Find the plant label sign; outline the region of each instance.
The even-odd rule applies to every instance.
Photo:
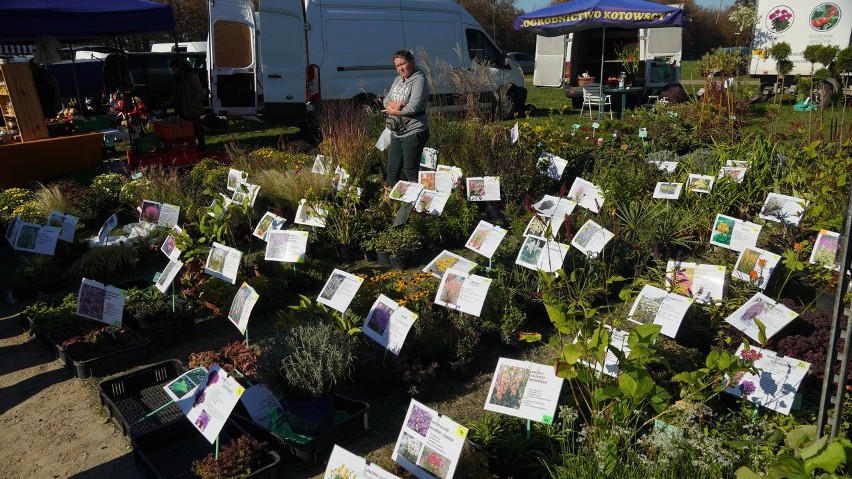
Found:
[[[265,384],[255,384],[245,390],[240,400],[254,423],[260,425],[265,429],[283,437],[287,436],[286,430],[289,426],[286,412],[281,403],[272,391]]]
[[[500,177],[472,177],[466,178],[467,197],[469,201],[499,201],[501,197],[500,186]]]
[[[562,266],[570,246],[555,241],[534,236],[527,236],[524,241],[516,258],[515,264],[537,271],[554,272]]]
[[[236,191],[238,185],[245,182],[249,176],[246,172],[232,168],[229,170],[226,182],[226,186],[227,190],[232,191]]]
[[[363,333],[394,354],[398,356],[401,348],[418,315],[400,305],[381,293],[372,306],[362,328]]]
[[[15,238],[20,230],[22,222],[20,215],[16,215],[9,223],[5,235],[8,243],[12,246],[14,246]]]
[[[541,172],[546,176],[553,179],[558,180],[560,179],[568,163],[568,161],[556,155],[545,151],[541,153],[538,161],[538,165]]]
[[[651,285],[644,285],[633,304],[627,319],[638,324],[647,324],[652,323],[662,326],[661,333],[671,338],[675,338],[680,325],[687,311],[693,302],[693,298],[669,292]]]
[[[432,190],[444,193],[450,193],[454,185],[453,175],[451,171],[418,171],[418,183],[423,185],[424,190]]]
[[[56,246],[60,235],[60,230],[50,226],[17,221],[14,232],[13,248],[19,251],[23,251],[52,256],[54,255]]]
[[[113,214],[105,221],[99,231],[98,236],[98,243],[103,245],[107,242],[109,233],[116,227],[118,223],[118,219],[116,214]]]
[[[653,164],[657,166],[658,170],[665,172],[669,174],[673,174],[677,167],[679,163],[676,161],[665,161],[649,160],[649,163]]]
[[[466,427],[412,399],[392,454],[393,460],[420,479],[433,479],[438,478],[451,479],[454,475],[468,431]]]
[[[809,261],[812,264],[819,264],[827,268],[839,271],[840,266],[837,260],[837,255],[840,237],[839,233],[821,229],[814,243],[814,247],[811,253]]]
[[[389,197],[391,199],[405,203],[414,203],[417,199],[423,187],[423,185],[419,183],[414,183],[402,180],[399,180],[391,191]]]
[[[73,242],[76,228],[79,218],[69,214],[64,214],[56,211],[52,211],[49,216],[48,221],[48,226],[54,227],[60,229],[59,240],[67,242]]]
[[[706,304],[720,303],[724,297],[726,282],[726,268],[722,265],[714,265],[685,262],[668,261],[666,269],[666,285],[669,290],[681,295],[694,298],[698,302]]]
[[[692,192],[705,194],[709,194],[713,187],[715,181],[715,177],[709,175],[689,174],[687,181],[687,190]]]
[[[173,226],[172,231],[164,240],[159,250],[171,260],[177,260],[182,253],[182,250],[177,247],[176,237],[182,235],[182,230],[178,225]]]
[[[483,220],[481,220],[467,241],[464,246],[490,259],[507,233],[507,230],[489,223]]]
[[[601,253],[607,242],[613,238],[614,234],[602,227],[592,220],[588,220],[577,232],[572,239],[570,244],[585,254],[589,257],[595,257]]]
[[[770,221],[785,223],[791,225],[798,226],[804,211],[807,202],[803,199],[791,196],[774,193],[768,193],[767,197],[763,206],[759,214],[760,218]]]
[[[235,405],[239,400],[244,391],[243,386],[232,377],[216,363],[209,370],[204,378],[191,394],[185,396],[175,402],[187,418],[212,445],[224,426]]]
[[[682,183],[664,182],[657,182],[652,198],[661,199],[679,199],[683,185]]]
[[[438,289],[434,303],[441,305],[450,309],[457,310],[479,317],[485,299],[492,279],[472,274],[451,268],[446,270]]]
[[[399,479],[399,477],[391,473],[386,471],[374,463],[368,463],[365,458],[360,457],[335,444],[333,449],[326,468],[324,478],[333,479],[355,479],[359,478],[378,479]]]
[[[244,281],[235,295],[228,314],[228,318],[237,328],[241,334],[245,335],[251,312],[259,298],[258,293],[250,286]]]
[[[183,262],[176,260],[170,260],[164,269],[155,281],[155,288],[165,295],[166,291],[173,282],[175,278],[184,264]]]
[[[437,216],[442,213],[450,197],[450,192],[441,192],[424,188],[421,191],[415,202],[415,211],[422,213],[426,213],[433,216]]]
[[[178,223],[180,208],[179,206],[147,200],[143,200],[142,206],[138,210],[140,214],[139,222],[170,228],[174,226]]]
[[[762,227],[763,226],[753,223],[744,221],[728,216],[721,214],[717,214],[711,233],[710,244],[719,246],[736,251],[740,252],[749,247],[755,246]]]
[[[440,280],[449,268],[451,268],[467,273],[477,266],[475,262],[467,259],[449,251],[444,250],[433,259],[427,266],[423,268],[422,272],[431,274]]]
[[[436,171],[446,171],[451,173],[452,181],[454,186],[458,184],[463,176],[463,171],[461,168],[454,166],[444,165],[438,164]]]
[[[603,363],[597,361],[591,362],[583,360],[579,363],[591,368],[596,372],[605,374],[612,377],[616,377],[619,373],[618,360],[617,356],[612,352],[611,348],[614,348],[622,352],[626,357],[630,352],[630,347],[628,343],[629,332],[605,325],[603,325],[610,337],[609,344],[610,348],[607,348]],[[590,338],[582,338],[578,336],[574,342],[583,341],[597,341],[596,339]]]
[[[563,379],[555,375],[553,366],[509,359],[500,357],[498,362],[483,409],[548,424],[552,424],[560,393],[563,383]]]
[[[604,202],[604,198],[599,187],[590,182],[579,177],[577,177],[573,183],[569,191],[567,196],[581,207],[599,214],[600,209]]]
[[[746,335],[756,341],[761,342],[759,328],[755,320],[759,320],[764,325],[766,338],[769,339],[798,316],[796,312],[760,293],[756,294],[724,320],[741,331]]]
[[[577,203],[568,198],[562,198],[550,195],[546,195],[539,201],[531,206],[540,214],[547,217],[555,217],[561,219],[565,216],[571,214],[576,207]]]
[[[275,261],[295,263],[304,263],[309,235],[308,231],[290,230],[269,230],[266,236],[267,243],[265,253],[265,259],[269,261]]]
[[[105,285],[93,280],[83,278],[78,293],[76,314],[94,320],[117,327],[121,328],[126,291],[109,285]]]
[[[322,207],[316,204],[308,204],[306,199],[302,199],[296,213],[294,223],[306,225],[308,226],[325,227],[325,218],[326,212]]]
[[[773,272],[781,256],[768,251],[753,247],[748,247],[741,252],[732,273],[733,277],[753,284],[762,290],[765,289]]]
[[[747,351],[742,343],[736,352],[740,357],[751,362],[759,374],[754,374],[747,372],[742,375],[738,375],[729,380],[728,387],[725,392],[748,400],[786,415],[790,413],[798,390],[805,376],[811,367],[810,363],[791,357],[779,357],[776,352],[752,346]]]
[[[431,170],[435,170],[437,166],[438,158],[438,152],[435,148],[427,147],[423,149],[420,160],[420,166]]]
[[[205,265],[205,273],[228,282],[231,284],[235,284],[238,271],[243,254],[240,250],[233,248],[214,242],[209,252]]]
[[[639,128],[638,133],[639,138],[647,138],[648,134],[647,128],[643,127],[641,128]]]
[[[231,202],[234,203],[253,207],[256,199],[259,192],[260,186],[243,182],[238,184],[236,189],[231,196]]]
[[[342,313],[345,312],[360,287],[363,282],[363,278],[338,269],[334,269],[320,293],[317,299],[318,303],[324,304]]]
[[[206,378],[208,371],[205,367],[198,367],[184,373],[170,382],[163,386],[164,391],[173,401],[177,401],[191,394]]]

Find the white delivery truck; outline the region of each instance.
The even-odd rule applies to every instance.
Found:
[[[791,54],[789,59],[793,64],[793,69],[785,78],[785,83],[792,83],[798,75],[810,76],[812,64],[803,58],[803,52],[807,46],[816,44],[833,45],[843,49],[849,46],[852,35],[852,0],[835,0],[828,2],[805,0],[758,0],[756,5],[757,21],[754,27],[751,58],[749,70],[751,77],[759,79],[761,84],[761,91],[764,97],[783,91],[786,85],[782,85],[778,80],[778,73],[775,60],[769,56],[768,51],[774,44],[785,42],[791,46]],[[840,91],[841,85],[834,79],[814,83],[821,99],[828,101],[834,92]],[[815,64],[813,68],[818,69],[824,65]]]
[[[505,99],[502,108],[513,110],[521,108],[527,99],[522,71],[506,57],[476,20],[453,0],[261,0],[256,12],[250,0],[211,0],[208,57],[212,110],[218,115],[250,117],[258,116],[299,126],[311,126],[318,106],[334,100],[355,100],[371,104],[382,98],[397,74],[392,63],[393,52],[405,48],[427,56],[432,97],[429,104],[452,108],[459,92],[459,73],[475,71],[470,77],[485,79],[477,86],[483,100]]]
[[[644,104],[649,96],[656,95],[665,88],[680,83],[680,67],[682,51],[682,27],[675,27],[632,29],[608,27],[585,30],[553,37],[537,36],[535,72],[533,78],[533,85],[539,87],[562,87],[567,98],[571,98],[577,108],[582,102],[582,83],[590,78],[600,83],[601,63],[603,59],[603,84],[610,78],[617,78],[624,69],[617,55],[625,46],[639,44],[639,54],[638,81],[633,86],[637,87],[627,102],[635,104]]]

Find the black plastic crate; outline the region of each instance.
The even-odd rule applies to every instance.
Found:
[[[136,462],[144,471],[147,477],[159,479],[197,479],[191,471],[192,462],[202,459],[214,450],[214,445],[209,443],[204,436],[187,420],[172,423],[141,434],[131,439]],[[280,456],[275,450],[267,449],[269,463],[246,477],[254,479],[277,479],[280,460]],[[228,420],[219,436],[220,448],[247,432],[233,420]]]
[[[127,348],[92,359],[80,361],[69,355],[65,349],[60,346],[64,339],[77,334],[78,328],[66,328],[47,333],[47,338],[56,348],[57,359],[63,361],[66,369],[71,375],[81,379],[86,379],[92,377],[102,377],[119,372],[137,364],[147,358],[150,353],[150,340],[127,328],[127,333],[136,337],[136,344]]]
[[[127,439],[149,430],[180,420],[185,420],[183,413],[163,389],[165,385],[178,377],[187,370],[178,360],[172,359],[123,375],[101,381],[98,386],[102,406],[107,409],[111,417]],[[144,419],[145,416],[157,410],[157,412]]]
[[[231,416],[235,420],[255,437],[268,442],[280,453],[283,459],[300,467],[309,467],[328,459],[335,444],[342,444],[355,438],[369,429],[368,413],[369,409],[369,404],[365,402],[351,399],[341,395],[335,395],[335,411],[345,418],[341,419],[328,431],[318,436],[301,440],[282,437],[267,430],[263,427],[253,422],[244,408],[236,408]]]

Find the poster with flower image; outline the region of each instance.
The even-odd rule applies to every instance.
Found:
[[[338,269],[334,269],[319,294],[317,301],[338,311],[344,313],[354,297],[364,280],[363,278]]]
[[[412,399],[392,454],[393,460],[420,479],[449,479],[453,477],[468,433],[468,429],[442,414]]]
[[[244,182],[238,184],[231,197],[232,203],[253,207],[261,186]]]
[[[317,174],[323,175],[327,175],[330,170],[331,159],[329,158],[327,159],[323,154],[317,154],[314,161],[312,165],[311,172]]]
[[[448,308],[466,313],[479,317],[492,279],[450,268],[445,272],[438,289],[434,303]]]
[[[746,372],[737,373],[734,377],[727,378],[727,386],[725,392],[742,398],[786,415],[790,414],[797,393],[805,376],[811,367],[810,363],[791,357],[780,357],[773,351],[752,346],[747,350],[745,344],[741,344],[736,354],[749,363],[757,370],[757,374]]]
[[[657,182],[652,198],[661,199],[679,199],[683,185],[682,183],[668,182]]]
[[[508,231],[483,220],[481,220],[467,241],[465,247],[474,251],[488,258],[491,258]]]
[[[562,267],[566,256],[570,247],[566,245],[553,240],[549,240],[534,236],[526,236],[516,258],[515,264],[537,271],[553,272]]]
[[[567,197],[576,202],[579,206],[592,212],[599,213],[601,208],[604,203],[604,198],[599,187],[590,182],[579,177],[577,177],[574,181],[567,195]]]
[[[419,164],[421,167],[432,170],[436,169],[438,161],[438,152],[436,149],[429,147],[425,147],[422,152]]]
[[[21,215],[16,215],[9,223],[5,235],[8,243],[13,247],[15,238],[20,230],[21,225],[23,221],[20,216]]]
[[[804,211],[807,202],[803,199],[791,196],[774,193],[768,193],[763,206],[759,214],[760,218],[770,221],[785,223],[791,225],[798,226]]]
[[[54,255],[60,232],[54,227],[19,221],[16,226],[15,236],[12,249],[51,256]]]
[[[228,282],[231,284],[235,284],[238,271],[243,254],[242,251],[214,242],[209,252],[205,265],[205,273]]]
[[[588,220],[577,232],[572,239],[570,244],[585,254],[589,257],[595,257],[601,253],[607,242],[613,238],[614,234],[602,227],[592,220]]]
[[[381,293],[372,306],[362,328],[363,333],[394,354],[398,356],[401,348],[404,343],[408,333],[417,318],[417,314],[400,305]]]
[[[441,192],[424,188],[421,191],[415,202],[415,209],[417,212],[424,213],[435,216],[440,215],[443,211],[450,197],[450,192]]]
[[[560,157],[549,152],[543,151],[538,160],[538,166],[541,173],[546,176],[553,179],[558,180],[560,179],[568,163],[568,161]]]
[[[757,293],[724,320],[755,341],[760,341],[759,334],[759,328],[755,320],[759,320],[764,325],[766,338],[768,340],[798,316],[796,312],[760,293]]]
[[[203,367],[198,367],[182,374],[162,387],[166,393],[173,401],[177,401],[192,393],[202,382],[206,380],[208,370]]]
[[[360,457],[335,444],[328,462],[322,479],[399,479],[397,476],[386,471],[374,463],[368,463],[365,458]]]
[[[761,225],[741,220],[721,214],[717,214],[711,231],[710,244],[737,251],[742,251],[746,248],[755,246],[762,227]]]
[[[725,294],[726,280],[726,267],[722,265],[699,264],[690,262],[668,261],[666,269],[666,286],[668,290],[684,296],[691,297],[700,303],[709,304],[722,302]]]
[[[628,315],[628,320],[638,324],[656,324],[662,326],[661,333],[671,338],[675,338],[680,325],[686,313],[693,302],[693,298],[674,293],[670,293],[653,285],[645,284],[634,302]]]
[[[692,192],[705,194],[709,194],[712,190],[715,181],[715,177],[709,175],[689,174],[686,184],[687,190]]]
[[[532,207],[541,215],[547,217],[562,218],[566,215],[570,215],[578,204],[569,198],[562,198],[550,195],[546,195],[538,202],[533,204]]]
[[[261,218],[253,231],[253,236],[265,241],[266,241],[267,233],[273,230],[280,230],[286,222],[286,219],[268,211]]]
[[[717,175],[717,179],[727,178],[738,183],[742,183],[745,177],[748,167],[723,166]]]
[[[172,285],[174,280],[182,267],[184,263],[176,260],[170,260],[157,279],[155,285],[156,289],[165,294],[167,289]]]
[[[422,271],[431,274],[437,278],[442,278],[447,270],[451,268],[467,273],[476,267],[476,263],[463,257],[449,251],[444,250],[433,259]]]
[[[669,174],[673,174],[680,162],[673,161],[649,160],[647,162],[657,166],[658,170]]]
[[[59,240],[71,243],[74,239],[74,236],[79,218],[69,214],[65,214],[52,210],[48,218],[48,226],[54,227],[60,229]]]
[[[98,244],[104,244],[108,240],[109,234],[117,225],[118,219],[116,214],[112,214],[103,224],[99,231],[98,236]]]
[[[266,238],[267,242],[265,253],[265,259],[268,261],[275,261],[295,263],[304,263],[309,235],[308,231],[292,230],[272,230],[267,232]]]
[[[732,272],[732,277],[749,282],[756,286],[761,290],[765,289],[777,264],[781,256],[756,247],[750,247],[744,249],[740,254]]]
[[[293,223],[325,228],[325,219],[326,211],[318,204],[308,203],[306,199],[302,199],[297,209],[294,221]]]
[[[464,175],[463,176],[463,171],[460,167],[446,165],[438,164],[436,171],[440,172],[443,171],[449,172],[451,175],[453,186],[454,187],[459,184],[461,179]]]
[[[467,197],[468,201],[499,201],[501,197],[500,186],[500,177],[484,176],[486,177],[472,177],[466,178]]]
[[[399,180],[394,186],[389,195],[390,199],[406,203],[414,203],[417,199],[420,193],[423,188],[423,184]]]
[[[781,33],[789,29],[793,25],[794,19],[794,14],[793,9],[785,5],[779,5],[771,9],[765,18],[766,26],[770,32],[776,34]]]
[[[500,357],[485,402],[483,409],[552,425],[560,393],[563,383],[563,379],[555,375],[553,366],[534,363]]]
[[[241,334],[246,335],[247,326],[252,310],[259,298],[259,294],[249,285],[244,281],[234,297],[228,314],[228,318],[237,328]]]
[[[819,264],[825,267],[839,271],[840,266],[837,260],[837,256],[840,237],[839,233],[821,229],[815,241],[813,249],[810,256],[809,262],[812,264]]]
[[[444,193],[450,193],[452,190],[454,185],[453,174],[449,171],[418,171],[418,183],[422,184],[424,189],[436,191]]]
[[[169,228],[173,227],[178,223],[180,207],[166,203],[161,203],[149,200],[143,200],[141,208],[139,208],[140,215],[139,222],[146,223]]]
[[[241,384],[218,365],[214,363],[210,368],[206,376],[191,393],[175,402],[187,418],[205,438],[209,442],[213,444],[224,426],[233,409],[245,390]]]
[[[83,278],[77,296],[77,315],[91,319],[120,328],[122,324],[122,318],[126,292],[127,291],[89,279]]]
[[[160,247],[160,251],[171,260],[177,260],[182,253],[182,250],[177,247],[177,238],[182,234],[183,230],[179,226],[176,225],[172,227],[171,234],[167,235]]]
[[[246,181],[248,177],[247,173],[243,171],[231,168],[229,170],[226,182],[226,189],[230,191],[235,191],[238,185]]]

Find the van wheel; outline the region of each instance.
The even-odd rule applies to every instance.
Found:
[[[516,89],[514,85],[510,84],[502,85],[494,94],[492,102],[492,115],[495,120],[503,120],[512,119],[523,107],[523,103],[518,103]]]

